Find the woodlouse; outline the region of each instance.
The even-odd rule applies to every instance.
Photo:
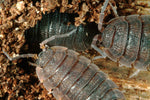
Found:
[[[110,80],[109,80],[103,72],[99,71],[98,67],[90,61],[90,60],[83,56],[78,56],[80,55],[76,52],[72,50],[67,50],[67,48],[59,46],[55,46],[48,50],[41,52],[38,57],[37,64],[41,66],[36,68],[36,72],[40,80],[44,85],[49,92],[52,88],[54,96],[58,99],[60,98],[63,100],[90,100],[97,100],[102,99],[106,100],[111,99],[124,99],[124,97],[121,92],[117,89],[118,87]]]
[[[150,40],[150,15],[130,15],[128,16],[123,16],[117,17],[109,21],[108,25],[107,26],[102,33],[102,35],[99,34],[95,36],[92,42],[91,47],[98,51],[102,56],[96,57],[96,59],[99,58],[103,58],[108,57],[112,60],[119,63],[122,66],[133,67],[137,69],[138,70],[129,77],[132,77],[137,74],[142,70],[149,70],[150,64]],[[109,2],[109,0],[106,0],[100,14],[101,15],[100,18],[98,25],[98,29],[101,30],[103,20],[104,12],[105,8]],[[114,11],[115,15],[117,15],[116,11]],[[100,49],[96,47],[100,47],[102,49]],[[111,3],[109,4],[113,7],[111,4]]]
[[[99,35],[95,36],[95,44],[97,41],[97,45],[104,47],[102,50],[105,54],[102,54],[110,58],[112,60],[126,66],[134,66],[136,69],[141,70],[145,70],[149,69],[150,59],[150,36],[150,16],[148,15],[131,15],[127,16],[123,16],[115,18],[110,21],[108,26],[105,29],[102,36]]]
[[[99,32],[95,23],[88,23],[85,25],[81,24],[80,26],[76,27],[74,24],[74,19],[76,16],[76,14],[62,13],[60,13],[57,9],[54,13],[50,13],[50,14],[43,15],[42,20],[38,22],[34,28],[30,28],[30,29],[26,31],[26,39],[29,45],[31,45],[31,47],[35,46],[31,44],[38,44],[44,40],[55,35],[62,35],[67,33],[75,29],[77,30],[71,35],[67,37],[59,38],[54,39],[54,40],[47,43],[47,45],[52,46],[58,45],[68,47],[69,49],[78,50],[84,50],[89,49],[92,42],[92,40],[96,34],[100,33]],[[35,48],[37,47],[36,45]]]
[[[37,61],[34,65],[38,66],[36,68],[36,73],[41,83],[43,83],[44,87],[55,96],[57,100],[101,100],[117,100],[119,99],[124,100],[125,98],[121,91],[118,90],[118,86],[112,81],[108,78],[106,74],[99,70],[99,68],[88,59],[85,57],[80,55],[76,52],[72,50],[68,50],[66,47],[58,46],[54,46],[49,49],[47,49],[39,53]],[[29,56],[33,57],[35,55],[24,54],[12,59],[11,60]],[[7,53],[3,51],[8,58],[10,59],[10,58]]]

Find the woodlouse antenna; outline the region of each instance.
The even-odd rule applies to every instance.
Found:
[[[16,60],[22,58],[28,58],[29,57],[37,59],[37,54],[24,54],[14,57],[10,57],[8,53],[3,50],[2,49],[3,52],[7,57],[10,61]]]
[[[111,7],[115,16],[115,17],[119,17],[118,13],[117,12],[116,7],[114,7],[109,1],[109,4]]]
[[[109,2],[109,0],[107,0],[104,2],[104,6],[103,4],[102,9],[100,15],[98,26],[98,30],[101,31],[103,21],[104,17],[104,12]]]
[[[58,35],[54,35],[49,38],[46,39],[40,43],[40,48],[43,50],[45,50],[45,44],[46,44],[51,41],[57,38],[60,38],[67,37],[74,33],[77,29],[73,29],[73,30],[65,34]]]
[[[100,35],[96,35],[93,40],[91,46],[91,47],[99,53],[101,54],[101,56],[97,56],[92,59],[93,60],[99,59],[102,58],[106,58],[106,56],[105,52],[104,52],[100,49],[97,47],[96,43],[97,41],[101,41],[101,36]]]

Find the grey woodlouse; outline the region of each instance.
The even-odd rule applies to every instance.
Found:
[[[81,56],[76,52],[72,50],[68,50],[66,47],[58,46],[54,46],[49,49],[43,50],[38,56],[38,58],[35,65],[37,66],[36,69],[36,73],[41,83],[43,83],[44,87],[55,96],[57,100],[117,100],[119,99],[124,100],[125,98],[121,91],[118,90],[118,86],[112,81],[108,79],[107,75],[101,71],[99,71],[99,68],[88,59],[86,57],[82,56]],[[24,54],[10,60],[26,57],[32,57],[35,55]],[[9,55],[5,52],[3,51],[8,58],[10,59]]]
[[[62,35],[71,31],[75,29],[77,30],[70,35],[71,36],[61,38],[57,38],[52,41],[48,42],[47,45],[52,46],[58,45],[63,46],[65,46],[70,49],[79,50],[85,50],[90,48],[92,46],[90,46],[95,35],[99,33],[99,32],[95,23],[88,23],[85,25],[81,24],[80,26],[76,27],[74,24],[74,19],[76,15],[74,14],[65,13],[61,13],[57,10],[53,13],[52,13],[44,15],[43,16],[41,21],[38,21],[38,22],[34,28],[30,28],[30,29],[26,31],[26,38],[29,45],[33,46],[35,46],[31,44],[38,44],[44,40],[55,35]],[[36,45],[35,49],[37,47]]]
[[[76,52],[72,50],[67,50],[67,48],[58,46],[57,47],[55,46],[50,49],[40,53],[38,57],[37,64],[41,66],[43,68],[37,67],[36,70],[37,74],[40,80],[44,85],[47,90],[55,89],[53,91],[54,96],[58,99],[60,98],[63,100],[86,100],[84,99],[91,100],[97,100],[102,99],[106,100],[111,99],[124,99],[124,97],[121,92],[117,89],[118,87],[110,80],[109,80],[103,72],[99,71],[98,67],[90,61],[90,60],[83,56],[78,56],[80,55]]]
[[[105,47],[101,50],[106,54],[102,54],[105,55],[111,59],[112,60],[126,66],[134,66],[136,69],[141,70],[148,70],[150,66],[150,43],[150,15],[131,15],[129,16],[123,16],[115,18],[110,21],[108,26],[105,29],[102,36],[100,35],[95,36],[95,41],[94,42],[101,47]]]
[[[117,17],[109,21],[108,25],[107,26],[102,33],[102,35],[99,34],[95,36],[92,42],[91,47],[95,48],[102,56],[97,57],[96,59],[99,58],[103,58],[108,57],[112,60],[119,63],[122,67],[124,65],[128,67],[133,67],[137,69],[138,70],[129,77],[132,77],[137,74],[142,70],[149,70],[150,64],[150,20],[150,15],[130,15],[128,16],[123,16]],[[101,15],[100,18],[98,25],[98,29],[101,30],[103,20],[104,12],[108,3],[111,5],[116,16],[118,16],[117,13],[114,8],[109,1],[110,0],[106,0],[100,14]],[[100,47],[101,49],[97,48]]]

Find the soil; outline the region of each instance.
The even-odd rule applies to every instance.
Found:
[[[11,61],[10,62],[3,53],[2,50],[6,51],[11,57],[15,57],[19,54],[25,53],[29,53],[32,48],[28,48],[28,44],[26,44],[26,40],[24,34],[25,30],[35,26],[37,21],[41,20],[43,14],[53,12],[59,8],[60,12],[75,13],[79,15],[79,16],[75,18],[75,25],[77,26],[81,24],[85,24],[85,21],[98,23],[99,18],[99,14],[101,10],[104,0],[0,0],[0,99],[7,100],[14,100],[12,99],[21,100],[27,99],[34,100],[38,99],[43,100],[55,100],[52,94],[48,94],[48,91],[44,88],[42,84],[39,85],[39,81],[36,75],[35,71],[35,67],[31,66],[28,62],[34,62],[35,60],[30,58],[26,59],[22,59]],[[94,62],[99,66],[101,70],[108,74],[110,78],[118,85],[120,89],[125,95],[128,100],[134,100],[132,99],[142,100],[146,100],[150,99],[150,72],[146,71],[141,71],[138,75],[133,77],[134,78],[129,78],[129,75],[133,73],[135,69],[124,67],[118,67],[118,64],[108,59],[101,59]],[[118,16],[125,16],[133,14],[150,15],[150,0],[109,0],[112,4],[117,10]],[[115,16],[110,5],[108,5],[105,12],[104,21],[105,25],[111,19],[115,17]],[[90,57],[98,55],[97,53],[92,53],[92,55],[89,51],[84,53],[87,58],[90,54]]]

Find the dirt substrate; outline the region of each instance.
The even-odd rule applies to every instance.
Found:
[[[28,48],[28,44],[24,44],[26,40],[24,34],[25,30],[30,29],[28,28],[34,27],[38,20],[42,19],[42,13],[54,12],[56,8],[60,8],[60,12],[77,13],[79,16],[75,18],[75,25],[77,26],[81,24],[86,24],[84,20],[97,23],[99,19],[99,14],[101,10],[104,0],[37,0],[39,1],[33,0],[0,0],[0,99],[10,100],[15,99],[20,100],[27,99],[34,100],[38,99],[42,100],[52,100],[55,98],[45,90],[42,84],[38,85],[39,81],[36,75],[35,71],[35,67],[28,65],[28,61],[34,62],[34,59],[23,59],[17,60],[10,62],[3,53],[2,49],[7,52],[10,56],[14,57],[18,54],[25,53],[29,53],[32,48]],[[145,71],[141,72],[136,76],[130,79],[128,78],[131,73],[133,73],[134,69],[123,67],[118,67],[117,63],[112,62],[108,59],[102,59],[94,62],[100,67],[100,69],[108,74],[113,81],[119,86],[121,91],[125,94],[126,98],[132,100],[146,100],[150,99],[150,72]],[[111,0],[111,2],[116,8],[119,15],[143,14],[150,14],[150,0]],[[112,10],[109,4],[105,12],[105,16],[104,23],[106,23],[115,16]],[[86,56],[90,55],[90,57],[97,54],[91,54],[87,53]]]

